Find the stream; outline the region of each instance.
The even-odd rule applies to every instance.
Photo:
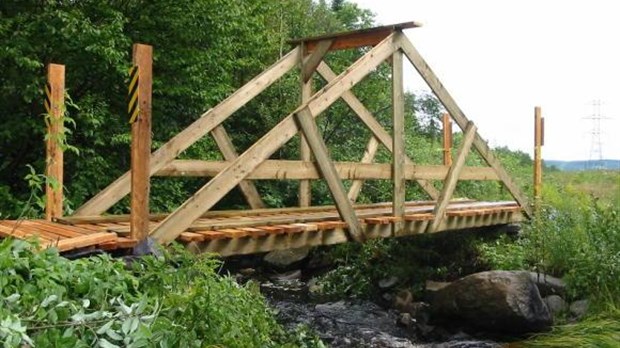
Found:
[[[305,325],[314,331],[328,347],[413,347],[470,348],[479,347],[483,348],[500,347],[500,344],[492,341],[476,339],[459,330],[452,332],[444,328],[432,326],[425,323],[416,323],[415,319],[403,315],[393,309],[385,308],[376,303],[365,300],[341,300],[329,302],[321,302],[311,298],[308,289],[312,280],[302,276],[301,271],[297,270],[278,275],[260,276],[252,275],[250,278],[261,283],[261,290],[277,314],[277,319],[287,330],[293,330],[300,324]]]

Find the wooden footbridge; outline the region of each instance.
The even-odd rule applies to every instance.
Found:
[[[0,236],[25,239],[37,238],[43,247],[55,246],[61,251],[100,249],[106,250],[138,248],[151,240],[165,245],[177,239],[197,251],[218,253],[222,255],[244,254],[311,245],[322,245],[434,232],[516,223],[531,215],[530,205],[477,131],[476,127],[464,114],[402,31],[419,25],[412,22],[291,41],[295,47],[277,62],[203,115],[151,154],[151,115],[152,47],[136,43],[134,48],[129,110],[132,130],[131,169],[83,205],[70,216],[62,216],[62,188],[47,187],[46,220],[0,221]],[[412,64],[447,110],[444,120],[444,165],[421,165],[410,160],[405,153],[403,70],[404,57]],[[301,97],[299,106],[242,154],[237,153],[223,125],[227,118],[284,75],[299,66]],[[342,99],[368,128],[372,133],[360,162],[332,162],[314,119],[338,99]],[[391,64],[393,87],[393,133],[389,134],[350,89],[385,61]],[[62,149],[53,142],[54,135],[63,132],[64,66],[49,65],[46,106],[49,114],[47,150],[47,175],[62,184]],[[150,176],[179,176],[212,177],[209,181],[176,210],[168,214],[149,214]],[[253,181],[265,179],[300,180],[299,207],[266,209]],[[458,180],[500,180],[515,201],[485,202],[452,198]],[[393,184],[393,202],[360,205],[355,203],[364,181],[370,179],[392,180]],[[222,153],[224,161],[178,160],[180,154],[208,133],[213,136]],[[322,59],[331,50],[363,48],[366,53],[338,76]],[[252,210],[218,211],[211,208],[236,186],[240,187]],[[334,202],[334,206],[310,206],[310,182],[318,179],[326,180]],[[301,136],[301,160],[271,160],[271,155],[296,135]],[[429,201],[405,201],[405,186],[409,183],[419,184],[428,195]],[[104,215],[107,210],[129,193],[131,197],[131,215]],[[463,132],[463,140],[455,156],[451,155],[451,119]],[[466,167],[465,160],[473,147],[489,167]],[[392,163],[372,163],[380,144],[393,154]],[[318,73],[328,83],[316,93],[312,87],[313,75]],[[349,191],[345,190],[343,180],[351,180]]]

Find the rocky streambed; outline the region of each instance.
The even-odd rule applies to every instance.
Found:
[[[305,325],[316,333],[324,343],[331,347],[450,347],[454,348],[479,347],[500,347],[499,343],[490,340],[476,339],[460,330],[453,331],[419,322],[410,315],[405,315],[395,309],[387,308],[371,301],[363,300],[342,300],[326,302],[318,302],[309,295],[307,282],[302,279],[297,270],[262,281],[261,288],[272,307],[276,310],[279,322],[287,329],[293,330],[299,325]]]
[[[500,347],[505,343],[521,340],[527,332],[548,330],[556,315],[577,317],[583,314],[584,301],[569,306],[560,296],[564,291],[564,285],[559,279],[529,272],[490,271],[472,274],[451,283],[428,282],[424,298],[415,299],[408,290],[395,288],[399,280],[388,277],[377,284],[383,295],[374,300],[326,299],[321,297],[320,286],[317,282],[317,267],[308,267],[313,261],[301,261],[307,253],[293,251],[284,258],[294,261],[286,265],[279,264],[269,257],[246,260],[229,269],[242,282],[251,280],[259,283],[262,292],[276,312],[278,321],[287,329],[294,330],[301,324],[318,335],[324,343],[332,347]],[[269,261],[269,267],[264,264],[265,260]]]

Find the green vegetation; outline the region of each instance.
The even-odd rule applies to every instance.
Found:
[[[620,340],[620,310],[616,307],[611,306],[597,314],[594,314],[582,321],[575,323],[555,326],[551,332],[545,334],[537,335],[525,342],[523,346],[535,348],[557,348],[572,347],[595,348],[613,348],[617,347]]]
[[[540,216],[524,225],[522,233],[513,236],[481,230],[476,233],[466,232],[462,233],[452,232],[438,235],[376,241],[362,245],[342,245],[332,254],[341,266],[322,277],[323,291],[329,296],[372,297],[381,294],[377,286],[380,280],[393,275],[398,277],[400,287],[407,288],[420,295],[426,279],[451,281],[470,273],[489,269],[538,271],[564,278],[568,287],[567,300],[589,299],[590,303],[587,319],[576,323],[565,323],[561,318],[551,333],[537,336],[521,344],[534,347],[561,347],[566,346],[613,347],[617,346],[620,297],[620,213],[615,196],[620,190],[620,172],[594,172],[572,173],[549,171],[546,175]],[[525,182],[530,175],[531,165],[519,154],[500,148],[500,156],[518,182]],[[493,194],[492,186],[468,186],[471,194]]]
[[[44,204],[42,193],[44,160],[43,89],[46,63],[65,63],[69,96],[65,120],[73,131],[61,143],[74,151],[66,153],[66,212],[70,212],[129,168],[130,133],[125,114],[126,80],[132,42],[140,42],[154,45],[154,150],[289,50],[288,38],[369,27],[374,23],[372,14],[347,1],[271,0],[242,1],[204,0],[103,1],[9,0],[0,3],[0,124],[0,218],[39,215]],[[217,274],[217,262],[207,257],[194,257],[175,249],[163,259],[149,258],[133,262],[130,267],[104,256],[70,262],[51,250],[36,252],[26,243],[6,240],[0,243],[0,339],[7,347],[32,342],[39,346],[199,346],[322,346],[318,340],[302,328],[291,337],[283,333],[253,285],[239,286],[231,279]],[[323,277],[323,289],[328,295],[366,297],[375,295],[377,282],[390,274],[398,276],[400,285],[420,292],[424,279],[452,280],[462,275],[487,269],[533,269],[566,278],[571,298],[591,298],[590,318],[575,324],[563,325],[528,342],[534,347],[566,345],[595,345],[617,339],[618,306],[620,294],[620,173],[616,171],[571,173],[546,171],[541,216],[525,226],[522,235],[497,237],[483,230],[476,233],[452,233],[338,246],[330,253],[340,266]],[[245,150],[293,109],[299,102],[297,73],[290,73],[224,123],[239,151]],[[429,94],[406,95],[407,154],[418,163],[439,164],[441,157],[440,125],[441,105]],[[343,103],[337,103],[317,119],[332,156],[337,160],[360,160],[370,133]],[[389,132],[391,115],[390,68],[386,63],[353,90]],[[151,186],[153,212],[173,210],[205,182],[201,179],[154,179]],[[524,193],[531,191],[531,158],[525,153],[500,148],[495,151]],[[262,181],[257,187],[268,206],[295,205],[298,194],[296,181]],[[459,182],[456,196],[489,199],[509,199],[508,192],[495,182]],[[376,180],[365,182],[359,203],[391,200],[391,182]],[[206,137],[180,155],[184,158],[215,159],[220,157],[213,139]],[[337,73],[360,56],[364,50],[330,52],[326,59]],[[313,183],[313,204],[332,203],[325,183]],[[222,200],[217,208],[243,208],[247,205],[235,191]],[[299,158],[297,138],[275,154],[273,158]],[[424,199],[422,191],[415,185],[407,185],[407,199]],[[112,207],[111,213],[128,212],[127,199]],[[467,160],[468,165],[484,165],[480,157],[472,153]],[[389,154],[383,149],[377,154],[377,162],[388,162]],[[315,90],[326,83],[316,78]],[[463,140],[456,133],[454,148]]]
[[[130,265],[105,255],[72,261],[59,256],[54,249],[39,251],[26,242],[8,239],[0,242],[0,339],[7,348],[25,343],[39,347],[86,347],[90,346],[111,347],[119,346],[134,347],[154,346],[167,347],[201,347],[213,345],[236,347],[280,346],[285,338],[270,311],[264,304],[256,286],[251,283],[245,286],[238,285],[233,279],[215,274],[219,263],[208,256],[192,256],[178,247],[161,259],[150,257],[127,261]]]

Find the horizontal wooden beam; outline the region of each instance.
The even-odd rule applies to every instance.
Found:
[[[258,166],[247,178],[254,180],[292,180],[315,179],[321,178],[314,162],[289,160],[267,160]],[[214,177],[233,162],[223,161],[175,160],[154,175],[159,176],[194,177]],[[393,177],[391,164],[387,163],[334,162],[339,177],[348,180],[363,180],[370,179],[389,180]],[[405,164],[405,180],[443,180],[448,172],[450,166],[434,165],[423,165]],[[493,168],[487,167],[464,167],[458,180],[499,180]]]
[[[298,45],[303,43],[307,52],[311,52],[316,49],[321,41],[332,40],[329,50],[338,50],[369,46],[374,46],[380,42],[392,33],[396,31],[401,31],[410,28],[420,27],[421,23],[412,22],[407,22],[383,26],[363,29],[332,34],[291,40],[290,39],[289,44]]]

